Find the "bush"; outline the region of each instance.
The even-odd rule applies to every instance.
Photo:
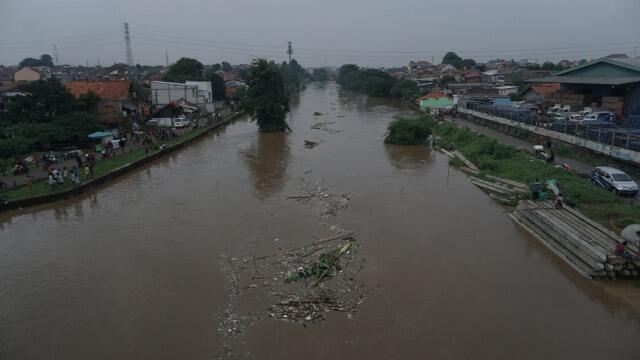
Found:
[[[432,132],[433,120],[428,117],[424,116],[422,117],[397,117],[389,124],[387,134],[385,138],[385,143],[400,145],[411,145],[426,144],[429,136]]]

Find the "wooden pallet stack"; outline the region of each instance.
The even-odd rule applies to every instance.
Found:
[[[608,279],[638,277],[640,273],[640,261],[629,259],[615,255],[615,245],[623,241],[620,237],[582,214],[576,210],[566,206],[561,209],[556,209],[552,201],[530,201],[520,201],[516,209],[510,213],[511,218],[531,233],[551,250],[584,276],[590,278],[599,278]],[[629,244],[626,250],[632,254],[637,254],[638,249],[635,245]]]
[[[602,107],[609,109],[615,114],[617,119],[621,119],[623,116],[623,112],[624,98],[622,97],[602,97]]]

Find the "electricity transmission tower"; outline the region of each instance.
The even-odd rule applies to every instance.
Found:
[[[289,64],[291,62],[293,53],[292,44],[292,43],[290,40],[288,43],[288,48],[287,52],[289,60]]]
[[[129,66],[133,66],[134,64],[133,56],[132,51],[129,27],[128,23],[124,23],[124,30],[126,49],[126,64]]]
[[[59,59],[57,45],[54,45],[53,48],[54,61],[55,61],[54,65],[58,65],[59,63]]]

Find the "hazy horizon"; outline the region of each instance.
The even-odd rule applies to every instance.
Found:
[[[146,65],[165,65],[165,48],[171,63],[184,56],[195,58],[206,64],[228,61],[233,64],[249,62],[253,57],[264,57],[278,61],[286,60],[287,41],[292,41],[295,57],[304,67],[335,66],[352,62],[364,66],[401,66],[412,60],[434,60],[438,64],[446,51],[456,51],[461,57],[484,61],[498,57],[508,59],[551,60],[595,58],[614,53],[625,53],[631,56],[638,55],[640,44],[640,23],[635,18],[640,12],[640,0],[611,0],[606,5],[596,0],[539,1],[535,4],[502,0],[471,1],[457,0],[446,2],[406,0],[390,1],[373,1],[353,0],[347,3],[330,0],[322,2],[240,0],[230,3],[219,1],[188,0],[180,2],[139,0],[135,1],[58,0],[55,4],[41,0],[3,0],[0,4],[0,64],[15,65],[25,57],[37,57],[45,53],[53,55],[53,45],[57,46],[60,64],[80,65],[100,63],[105,66],[125,60],[123,22],[129,22],[134,62]]]

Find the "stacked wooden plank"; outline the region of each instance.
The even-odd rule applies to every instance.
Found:
[[[564,90],[559,90],[545,96],[545,101],[555,103],[559,103],[565,105],[573,105],[580,106],[584,104],[587,98],[582,94],[576,94],[570,91]]]
[[[530,232],[551,250],[584,276],[591,278],[605,278],[614,279],[618,277],[638,277],[640,268],[640,261],[614,255],[616,243],[621,243],[622,239],[599,224],[591,220],[576,210],[565,206],[561,209],[557,209],[552,201],[520,201],[517,208],[510,214],[511,218]],[[637,254],[638,248],[633,245],[629,245],[626,250],[632,254]]]
[[[624,98],[622,97],[602,97],[602,107],[609,109],[615,114],[618,119],[622,118],[623,116],[623,112]]]
[[[521,198],[523,194],[528,192],[529,190],[527,186],[518,182],[493,176],[488,176],[484,179],[477,176],[471,176],[471,182],[485,191],[494,199],[500,202],[505,203],[515,204],[518,198]]]

